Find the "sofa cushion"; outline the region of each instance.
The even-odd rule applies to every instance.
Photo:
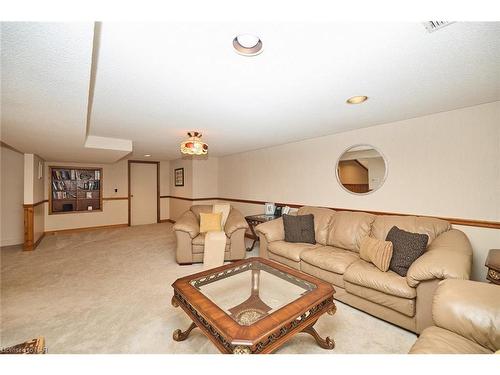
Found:
[[[400,275],[406,277],[409,268],[414,261],[424,253],[427,247],[428,239],[428,235],[426,234],[412,233],[402,230],[397,227],[392,227],[388,234],[386,240],[392,242],[393,246],[392,259],[391,257],[389,268]]]
[[[375,219],[374,215],[362,212],[337,211],[333,217],[328,235],[327,244],[332,246],[354,251],[359,252],[361,240],[370,234],[372,224]]]
[[[315,266],[308,263],[304,261],[299,262],[301,272],[303,272],[316,277],[322,280],[330,283],[338,287],[342,288],[346,287],[343,279],[343,275],[328,271]],[[338,297],[339,290],[337,288],[335,296]]]
[[[314,226],[314,217],[312,214],[304,215],[290,215],[284,214],[282,217],[283,221],[285,237],[285,242],[300,243],[305,243],[316,244]]]
[[[318,248],[302,253],[300,257],[303,261],[322,269],[342,275],[350,265],[359,259],[358,254],[354,252],[329,246],[323,246]]]
[[[301,253],[314,249],[322,245],[317,244],[299,243],[293,243],[282,241],[275,241],[268,244],[268,251],[296,262],[300,262],[300,257]]]
[[[295,269],[300,270],[301,261],[295,261],[270,252],[268,254],[268,258],[275,261],[279,263]]]
[[[409,232],[427,234],[429,237],[428,245],[438,236],[442,233],[451,229],[450,223],[444,220],[433,218],[413,216],[382,215],[378,215],[373,223],[372,227],[371,236],[378,239],[385,240],[390,229],[394,226]]]
[[[409,286],[405,278],[392,271],[384,272],[381,271],[372,264],[362,260],[358,260],[349,266],[349,267],[344,274],[344,281],[363,286],[383,292],[392,295],[403,298],[412,299],[416,297],[416,289]]]
[[[410,317],[415,316],[415,299],[409,299],[395,296],[369,288],[351,283],[345,281],[345,288],[347,292],[372,302],[386,307]]]
[[[299,209],[297,213],[299,215],[314,214],[314,224],[315,238],[317,242],[323,245],[326,245],[328,232],[331,223],[334,215],[335,215],[335,211],[330,209],[325,208],[304,206]]]
[[[392,242],[388,241],[384,241],[380,240],[367,236],[362,240],[360,248],[360,258],[373,264],[382,271],[385,272],[389,269],[389,267],[393,252],[393,247]]]
[[[492,351],[479,345],[476,343],[448,330],[434,326],[426,328],[422,333],[409,351],[410,354],[489,354],[493,353]]]

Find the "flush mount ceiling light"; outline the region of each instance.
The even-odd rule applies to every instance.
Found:
[[[151,157],[151,154],[145,154],[144,157]]]
[[[242,55],[247,56],[254,56],[260,54],[262,51],[263,45],[261,40],[257,36],[249,34],[242,34],[237,36],[233,40],[233,46],[236,52]]]
[[[369,98],[366,96],[355,96],[348,98],[346,101],[346,103],[351,104],[360,104],[366,101]]]
[[[208,146],[206,143],[202,142],[200,138],[201,138],[202,134],[196,131],[192,131],[187,133],[189,138],[185,141],[180,144],[180,150],[182,154],[191,155],[206,155],[208,152]]]

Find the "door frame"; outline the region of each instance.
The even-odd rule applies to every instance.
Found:
[[[131,164],[133,163],[152,164],[156,164],[156,172],[157,170],[156,176],[157,182],[156,186],[157,194],[157,223],[160,223],[160,161],[154,161],[132,160],[128,160],[128,226],[131,226]]]

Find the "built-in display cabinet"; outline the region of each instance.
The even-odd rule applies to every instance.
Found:
[[[89,212],[102,211],[102,168],[60,167],[50,167],[50,179],[49,214],[58,214],[80,212]]]

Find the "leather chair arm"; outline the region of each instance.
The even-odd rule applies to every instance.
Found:
[[[283,222],[283,220],[280,216],[280,218],[263,223],[260,224],[255,227],[255,230],[258,235],[264,235],[266,238],[268,243],[285,239],[285,236]]]
[[[472,250],[470,242],[464,233],[455,229],[443,233],[435,239],[429,246],[426,252],[415,261],[410,267],[407,274],[407,281],[410,287],[415,287],[422,281],[436,279],[447,279],[451,278],[458,279],[470,279],[472,264]]]
[[[231,209],[225,224],[224,230],[227,236],[230,237],[235,231],[239,229],[243,229],[245,230],[249,228],[249,226],[243,215],[237,210],[231,207]]]
[[[434,323],[439,327],[446,329],[475,342],[483,347],[487,348],[493,352],[500,349],[500,333],[497,328],[500,327],[500,287],[496,285],[480,282],[465,280],[445,280],[440,282],[434,297],[432,310]]]
[[[200,228],[198,220],[195,215],[192,211],[188,210],[182,214],[179,220],[177,220],[173,227],[173,231],[180,231],[188,233],[191,239],[195,238],[199,233]]]

